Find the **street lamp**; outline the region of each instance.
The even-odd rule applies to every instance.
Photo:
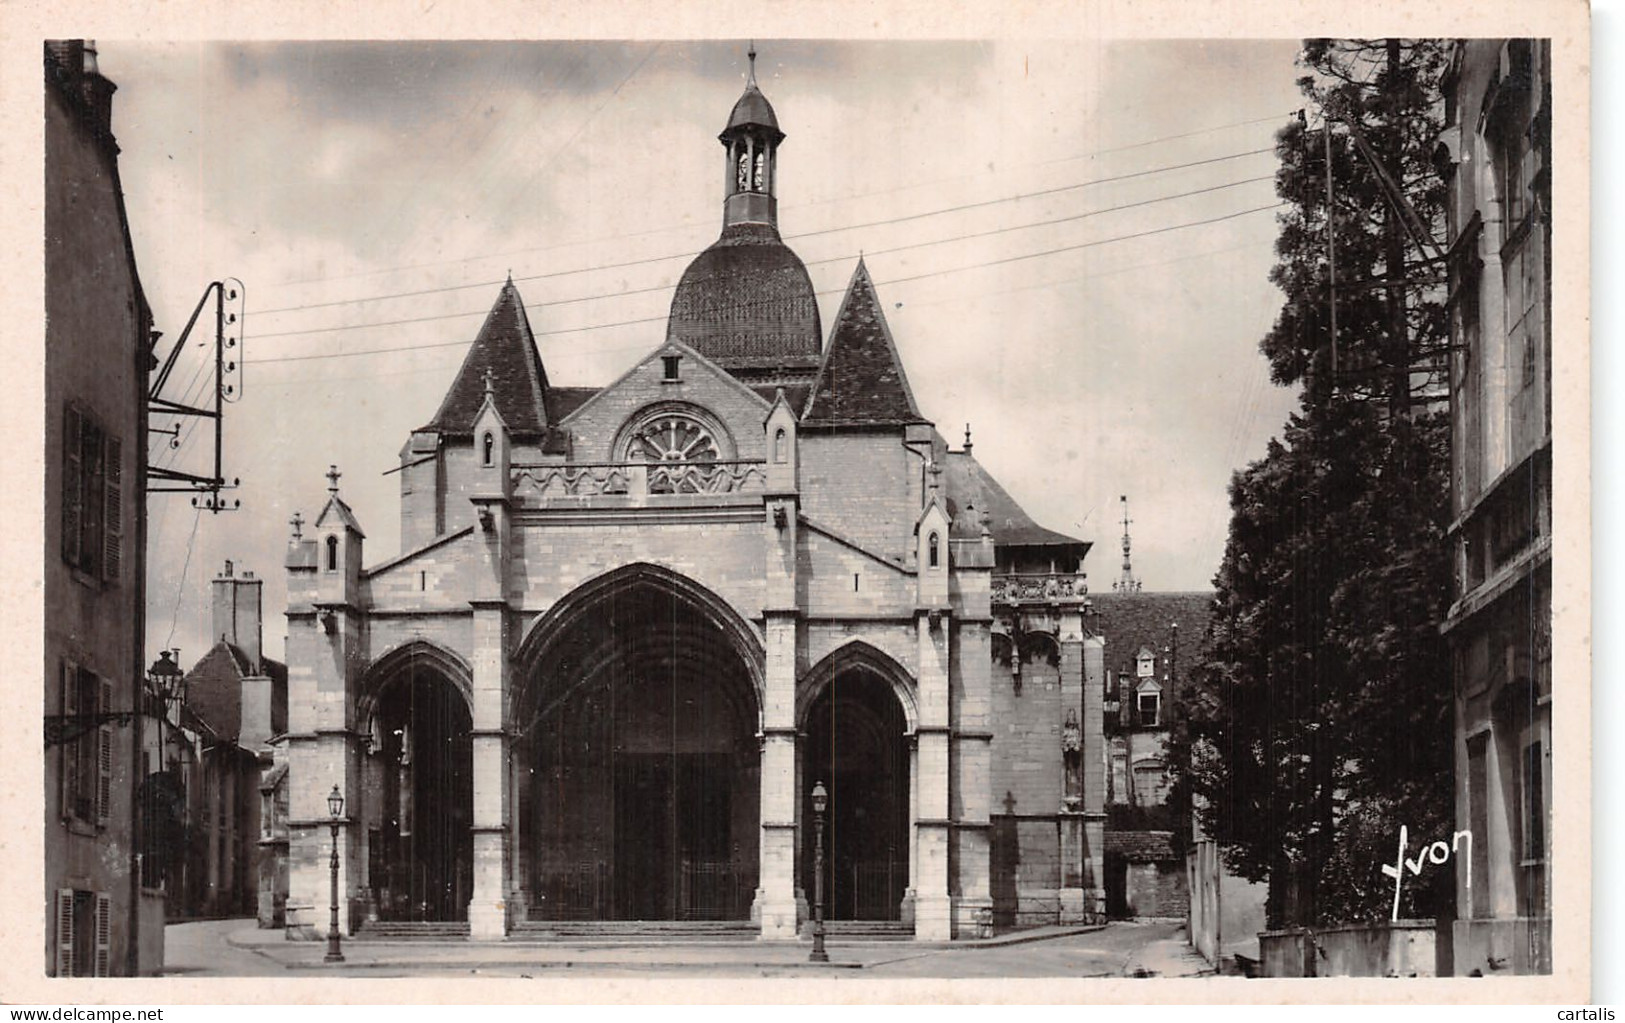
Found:
[[[177,662],[179,650],[161,650],[159,658],[149,667],[146,678],[148,690],[159,702],[157,737],[159,775],[167,778],[169,759],[166,730],[172,712],[177,733],[183,728],[181,716],[186,694],[186,676]],[[159,836],[146,834],[144,829],[142,848],[152,855],[153,861],[149,866],[143,858],[143,882],[169,879],[172,867],[169,856],[169,844],[155,841]],[[149,811],[153,801],[158,798],[158,789],[155,784],[148,784],[146,790]],[[145,830],[156,825],[155,814],[148,812],[141,823]],[[145,744],[144,735],[140,741]]]
[[[344,962],[344,957],[341,951],[339,928],[339,874],[338,831],[345,800],[336,783],[327,799],[330,816],[332,847],[330,866],[331,879],[330,920],[327,951],[323,961],[329,963]]]
[[[824,870],[823,865],[824,859],[823,838],[825,814],[828,803],[828,793],[821,781],[814,785],[811,795],[815,826],[815,857],[813,947],[809,957],[810,962],[828,962],[829,958],[825,948],[823,880]]]

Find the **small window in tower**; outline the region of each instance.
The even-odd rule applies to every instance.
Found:
[[[663,380],[674,381],[680,380],[680,369],[681,355],[666,355],[662,357],[664,372]]]
[[[483,465],[489,467],[493,465],[494,455],[494,437],[490,432],[486,432],[483,436]]]
[[[330,535],[326,538],[327,560],[327,570],[332,571],[337,570],[338,566],[338,557],[339,541],[336,535]]]
[[[934,569],[940,567],[939,540],[939,535],[933,531],[929,536],[928,541],[929,551],[928,555],[929,567]]]
[[[782,463],[786,461],[787,448],[787,441],[786,432],[781,428],[776,431],[774,442],[774,461],[777,463]]]
[[[753,190],[760,192],[765,190],[765,153],[761,151],[757,151],[755,158],[753,185]]]

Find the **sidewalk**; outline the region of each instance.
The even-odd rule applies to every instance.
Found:
[[[1185,930],[1182,926],[1174,936],[1149,942],[1130,956],[1122,973],[1129,977],[1189,978],[1215,975],[1217,971],[1193,948],[1187,943]]]
[[[837,941],[828,946],[830,963],[808,963],[809,942],[710,941],[702,942],[611,940],[591,942],[351,941],[342,944],[343,964],[324,964],[325,941],[287,941],[283,931],[245,927],[226,936],[231,946],[252,951],[290,970],[363,971],[382,969],[451,970],[594,967],[639,970],[703,967],[760,969],[857,970],[914,957],[926,952],[997,948],[1103,930],[1104,925],[1043,927],[981,939],[948,943],[901,941]]]

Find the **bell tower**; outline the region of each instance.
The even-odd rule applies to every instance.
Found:
[[[757,85],[755,74],[756,53],[753,43],[749,52],[750,69],[746,88],[734,107],[727,126],[718,137],[726,151],[725,180],[724,228],[739,224],[764,224],[776,228],[776,152],[785,135],[778,127],[773,109]]]

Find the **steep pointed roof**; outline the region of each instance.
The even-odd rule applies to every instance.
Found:
[[[979,537],[982,516],[987,516],[987,527],[999,546],[1041,547],[1076,547],[1081,555],[1089,549],[1091,543],[1040,526],[971,453],[964,451],[948,451],[945,458],[943,486],[947,493],[948,513],[953,523],[952,535],[962,538]],[[965,515],[968,508],[973,514]]]
[[[753,46],[749,53],[750,67],[746,88],[732,109],[727,126],[722,134],[725,139],[736,129],[753,126],[765,127],[782,138],[773,108],[757,84],[755,73],[756,53]]]
[[[914,399],[872,281],[861,257],[832,327],[831,338],[802,417],[803,425],[896,425],[925,422]]]
[[[314,523],[314,528],[320,528],[327,520],[330,515],[336,517],[341,524],[352,530],[359,536],[366,538],[352,510],[334,491]]]
[[[549,414],[549,385],[522,300],[510,277],[502,287],[443,402],[432,421],[420,429],[455,435],[470,435],[484,401],[487,372],[492,380],[497,410],[514,437],[533,437],[544,434],[552,420]]]

